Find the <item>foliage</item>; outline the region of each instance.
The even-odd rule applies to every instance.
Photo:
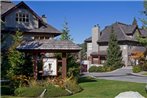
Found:
[[[31,97],[37,97],[41,94],[44,89],[43,87],[37,86],[35,87],[21,87],[16,89],[14,93],[15,93],[16,96],[20,96]]]
[[[141,72],[141,68],[138,64],[137,66],[133,66],[133,72],[136,73]]]
[[[66,79],[64,82],[64,86],[66,90],[67,89],[70,90],[73,94],[81,91],[82,89],[78,84],[76,79],[74,78],[70,79]]]
[[[39,85],[35,85],[30,87],[20,87],[15,90],[15,94],[16,96],[20,96],[24,97],[22,96],[29,97],[37,97],[42,93],[44,89],[48,89],[47,90],[45,93],[44,98],[55,97],[63,96],[68,95],[70,94],[63,88],[57,86],[57,87],[52,84],[48,83],[45,81],[41,82],[37,82],[35,83]],[[46,83],[48,84],[45,84]]]
[[[110,35],[108,46],[107,53],[106,67],[107,66],[113,66],[115,68],[119,68],[121,64],[122,60],[122,56],[121,52],[120,47],[118,44],[117,37],[114,32],[113,27]]]
[[[65,96],[69,95],[69,94],[65,89],[58,87],[52,86],[54,85],[50,85],[45,88],[47,88],[47,92],[45,94],[44,98],[56,97]]]
[[[67,53],[66,56],[67,54],[66,58],[67,56],[67,75],[68,77],[73,76],[78,76],[80,71],[79,65],[76,61],[76,55],[71,53]],[[68,25],[68,24],[65,20],[64,24],[61,36],[60,40],[65,40],[72,41],[73,39],[72,40],[70,33],[69,35],[70,31]],[[61,59],[61,53],[56,53],[58,54],[55,54],[58,59]]]
[[[10,69],[8,71],[8,76],[11,77],[15,75],[19,75],[22,74],[22,73],[24,69],[23,70],[22,66],[24,63],[24,58],[23,60],[24,54],[20,52],[17,50],[16,49],[17,46],[21,43],[22,39],[22,33],[18,31],[17,31],[15,35],[13,35],[13,41],[14,41],[13,45],[9,48],[8,53],[8,62],[10,66]]]
[[[68,33],[70,32],[68,25],[68,22],[65,21],[63,27],[61,36],[60,40],[72,40],[71,37],[72,36]]]
[[[147,1],[144,1],[144,10],[142,12],[145,17],[146,18],[141,19],[141,20],[143,24],[143,29],[147,30]],[[137,40],[144,46],[146,47],[145,56],[147,56],[147,37],[144,38],[139,35],[138,37],[137,35]]]
[[[82,49],[81,52],[80,56],[81,54],[81,60],[83,60],[87,59],[86,52],[87,50],[86,43],[83,43],[79,45]]]
[[[89,72],[97,72],[97,66],[92,66],[89,68]]]

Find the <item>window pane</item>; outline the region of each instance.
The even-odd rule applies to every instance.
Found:
[[[19,17],[22,17],[22,13],[19,13]]]
[[[25,18],[25,14],[23,14],[23,18]]]
[[[22,22],[22,18],[19,17],[19,21]]]
[[[25,22],[25,18],[23,16],[23,22]]]
[[[29,22],[29,19],[27,17],[26,22]]]
[[[18,22],[18,18],[16,18],[17,23]]]

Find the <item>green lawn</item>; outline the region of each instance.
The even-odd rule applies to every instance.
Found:
[[[94,82],[88,82],[80,83],[81,86],[84,90],[81,92],[71,96],[63,97],[61,98],[113,98],[121,92],[128,91],[137,91],[141,94],[147,98],[147,92],[146,94],[144,87],[145,89],[145,84],[141,83],[124,82],[119,81],[105,80],[97,80]]]
[[[147,77],[147,72],[145,73],[141,74],[143,75],[146,75]]]
[[[84,78],[80,80],[83,80],[79,82],[81,82],[80,85],[83,89],[84,90],[80,92],[71,96],[66,96],[61,98],[113,98],[121,92],[128,91],[137,91],[141,94],[147,98],[147,94],[144,89],[146,84],[141,83],[125,82],[118,81],[106,80],[99,79],[97,80]],[[13,97],[9,96],[11,97],[6,96],[6,97],[3,96],[2,98],[26,98],[24,97]]]

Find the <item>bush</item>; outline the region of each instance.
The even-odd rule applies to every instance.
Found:
[[[133,66],[133,72],[136,73],[141,72],[141,68],[138,64],[137,66]]]
[[[44,89],[43,87],[37,86],[35,87],[23,87],[17,88],[14,92],[16,96],[27,97],[37,97],[41,94]]]
[[[1,86],[0,90],[1,88],[1,95],[10,95],[14,94],[14,89],[10,88],[12,87],[6,86]]]
[[[54,97],[61,96],[65,96],[70,94],[65,90],[59,87],[56,87],[52,85],[49,85],[45,87],[40,86],[28,87],[22,87],[18,88],[15,90],[15,94],[16,96],[27,97],[37,97],[41,95],[41,93],[45,90],[43,89],[47,89],[47,90],[44,95],[45,98]]]
[[[89,72],[97,72],[97,66],[92,66],[89,68]]]
[[[54,85],[50,85],[46,87],[47,90],[44,96],[46,98],[54,97],[65,96],[69,95],[69,94],[65,89],[58,87],[52,86]]]
[[[100,66],[96,67],[98,66],[93,66],[89,68],[89,72],[104,72],[111,71],[111,68],[106,66]]]
[[[74,79],[72,79],[68,80],[70,79],[65,80],[64,86],[66,90],[67,89],[70,90],[73,94],[81,91],[82,89],[78,84],[76,80],[77,79],[72,78]]]
[[[147,71],[147,61],[145,62],[144,63],[141,67],[143,71]]]

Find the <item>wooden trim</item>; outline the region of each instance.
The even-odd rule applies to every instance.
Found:
[[[63,79],[66,78],[67,70],[67,64],[66,57],[66,53],[62,53],[62,77]]]

